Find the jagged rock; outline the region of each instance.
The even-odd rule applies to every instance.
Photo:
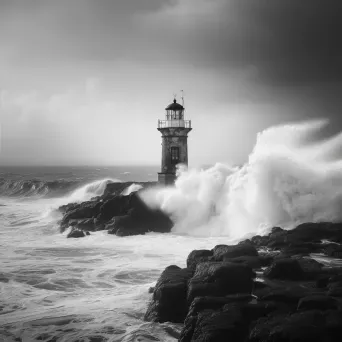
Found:
[[[197,265],[193,278],[189,281],[188,296],[188,303],[190,304],[195,297],[202,296],[216,296],[218,297],[236,293],[251,293],[253,286],[253,279],[255,275],[251,268],[245,265],[225,262],[205,262]]]
[[[211,250],[193,250],[189,255],[187,259],[187,268],[195,270],[196,267],[198,263],[209,261],[213,255],[213,251]]]
[[[246,241],[246,243],[235,245],[218,245],[213,248],[213,255],[215,260],[218,261],[222,261],[224,257],[227,261],[228,258],[233,258],[245,256],[258,256],[258,253],[256,249],[252,243],[247,243]]]
[[[123,215],[125,214],[128,208],[128,206],[129,196],[125,196],[119,195],[120,196],[113,197],[103,202],[103,203],[100,208],[100,212],[97,218],[101,222],[106,222],[112,219],[113,217]]]
[[[192,275],[192,271],[188,269],[182,269],[176,266],[169,266],[163,272],[158,280],[153,292],[153,297],[149,305],[144,318],[146,321],[159,322],[166,322],[183,323],[186,316],[188,307],[187,302],[187,285],[188,281]]]
[[[267,246],[267,245],[269,241],[269,237],[267,236],[263,236],[257,235],[251,238],[251,242],[256,246],[259,247],[263,247]]]
[[[76,219],[79,220],[81,219],[94,218],[99,214],[99,210],[101,205],[101,202],[97,202],[87,201],[89,202],[84,202],[76,206],[71,206],[72,210],[70,211],[66,211],[66,212],[60,224],[62,228],[66,228],[69,226],[69,222]]]
[[[74,228],[76,228],[80,230],[87,231],[94,231],[96,230],[95,221],[94,223],[94,218],[89,218],[91,219],[86,219],[78,221]]]
[[[80,230],[89,231],[95,231],[107,229],[110,234],[115,234],[118,236],[126,236],[144,234],[148,232],[160,232],[162,233],[169,232],[174,224],[169,217],[160,210],[149,208],[142,200],[137,192],[133,192],[126,196],[122,195],[122,191],[133,182],[129,183],[111,183],[107,185],[104,195],[95,197],[91,200],[86,202],[70,204],[59,208],[64,214],[64,216],[60,223],[62,231],[72,225]],[[148,186],[155,183],[151,182]]]
[[[90,235],[90,233],[89,232],[85,232],[81,230],[75,229],[73,229],[68,233],[67,238],[79,238],[84,237],[88,235]]]

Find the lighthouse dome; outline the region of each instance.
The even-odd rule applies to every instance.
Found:
[[[184,108],[183,106],[176,102],[176,99],[174,99],[173,103],[172,103],[164,109],[167,109],[165,110],[178,111],[183,110]]]

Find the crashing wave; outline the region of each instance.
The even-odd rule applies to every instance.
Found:
[[[303,222],[342,221],[342,163],[341,159],[342,135],[314,143],[310,138],[322,129],[327,123],[323,120],[272,127],[258,134],[256,144],[245,165],[240,168],[219,164],[205,170],[190,169],[181,171],[174,187],[146,191],[141,195],[149,205],[160,208],[172,216],[176,224],[173,231],[178,233],[207,236],[227,236],[231,238],[238,238],[242,236],[266,233],[273,226],[279,226],[290,229]]]

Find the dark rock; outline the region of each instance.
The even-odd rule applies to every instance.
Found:
[[[116,216],[120,216],[125,214],[128,206],[129,197],[128,196],[124,196],[118,195],[120,196],[113,197],[103,202],[103,203],[100,208],[100,213],[98,217],[99,220],[103,222],[109,221],[111,219]]]
[[[166,322],[183,323],[186,316],[188,307],[187,302],[187,285],[188,281],[192,275],[192,271],[188,269],[182,269],[176,266],[168,266],[161,275],[154,289],[153,296],[144,318],[146,321],[159,322]]]
[[[243,256],[234,258],[226,257],[224,254],[223,261],[226,262],[238,263],[240,264],[242,263],[247,265],[253,269],[257,269],[261,268],[261,265],[260,258],[256,256]]]
[[[190,304],[195,297],[200,296],[216,296],[218,297],[236,293],[251,293],[253,286],[253,279],[255,275],[251,268],[245,265],[225,262],[205,262],[197,265],[194,276],[189,282],[188,297],[188,303]]]
[[[216,261],[222,261],[224,257],[227,261],[228,258],[234,258],[244,256],[258,256],[258,253],[256,249],[253,244],[249,243],[244,243],[242,244],[234,245],[230,246],[226,245],[218,245],[213,248],[213,255]]]
[[[91,235],[90,234],[91,233],[87,232],[88,234],[85,234],[87,233],[80,230],[76,229],[73,228],[69,233],[68,232],[67,238],[78,238],[85,237],[87,235]]]
[[[271,279],[277,279],[298,280],[302,280],[306,278],[305,273],[301,267],[298,261],[293,259],[287,258],[289,259],[279,259],[274,261],[270,267],[265,270],[264,276]]]
[[[78,221],[76,225],[75,226],[77,229],[85,231],[94,231],[96,230],[95,221],[94,223],[94,218],[89,218],[91,219],[86,219]]]
[[[170,218],[160,210],[154,209],[150,209],[140,198],[138,194],[132,193],[130,196],[129,204],[130,208],[128,212],[128,215],[116,217],[113,225],[113,229],[116,229],[116,235],[120,236],[124,236],[144,234],[148,232],[158,232],[163,233],[170,232],[173,224]]]
[[[271,288],[267,288],[263,291],[259,291],[258,296],[260,301],[266,301],[281,302],[289,305],[292,307],[297,308],[300,299],[316,293],[312,290],[299,286],[287,286],[289,287]]]
[[[319,288],[323,288],[327,287],[328,283],[329,283],[330,275],[322,274],[321,275],[320,274],[316,280],[316,287]]]
[[[256,281],[258,280],[254,281],[254,285],[253,289],[256,290],[268,288],[268,285],[261,281]]]
[[[298,306],[298,310],[326,310],[337,309],[339,308],[338,301],[335,299],[331,297],[324,295],[312,295],[303,298],[299,300]]]
[[[324,250],[324,252],[327,256],[335,258],[342,258],[342,246],[338,244],[334,244],[332,245],[331,245]]]
[[[241,342],[245,340],[248,335],[250,323],[258,318],[268,314],[277,308],[273,303],[262,303],[250,304],[243,299],[238,301],[232,302],[224,305],[223,309],[213,310],[206,306],[200,310],[190,310],[185,322],[179,341],[183,342],[194,341],[228,341]],[[217,304],[220,301],[224,302],[226,300],[222,298],[216,301]]]
[[[192,319],[192,323],[193,329],[187,329],[186,334],[182,332],[179,341],[183,342],[194,341],[213,341],[222,342],[226,341],[243,342],[248,332],[247,328],[248,324],[242,315],[241,309],[237,306],[232,306],[223,311],[211,311],[211,310],[200,312],[197,317]]]
[[[89,202],[85,202],[72,206],[70,211],[66,211],[66,212],[62,220],[61,219],[60,226],[62,231],[69,227],[71,221],[74,220],[78,220],[90,218],[94,218],[98,215],[101,203],[102,202],[97,202],[87,201]]]
[[[294,229],[289,232],[289,240],[297,242],[311,242],[326,239],[337,242],[341,241],[342,237],[342,224],[340,223],[320,222],[322,223],[304,223],[298,226]]]
[[[285,315],[278,315],[265,318],[259,319],[250,333],[248,341],[251,342],[290,342],[294,341],[307,342],[319,342],[324,341],[324,329],[325,323],[324,314],[318,311],[304,311],[306,312],[297,313],[289,316]]]
[[[281,250],[282,254],[290,256],[295,255],[308,255],[311,253],[319,253],[323,251],[324,249],[324,245],[320,243],[306,242],[300,242],[296,243],[291,243],[287,246],[283,247]]]
[[[274,260],[274,256],[273,256],[270,254],[268,254],[260,255],[260,252],[259,255],[259,260],[262,267],[266,267],[271,265],[272,264]]]
[[[267,246],[267,245],[269,241],[269,237],[267,236],[263,236],[257,235],[251,238],[251,242],[256,246],[259,247],[263,247]]]
[[[233,295],[228,295],[224,297],[214,297],[210,296],[202,297],[197,297],[193,300],[189,309],[188,315],[193,316],[197,315],[200,312],[206,310],[215,310],[222,309],[226,304],[235,303],[247,303],[253,300],[253,296],[249,294],[237,294]]]
[[[328,292],[327,291],[327,295],[334,297],[342,297],[342,286],[338,286],[340,287],[334,287],[330,288]]]
[[[213,255],[213,251],[209,250],[193,250],[189,255],[187,259],[187,268],[195,270],[196,267],[198,263],[209,261],[209,260]]]

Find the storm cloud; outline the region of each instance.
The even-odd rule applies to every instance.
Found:
[[[333,121],[335,130],[341,129],[342,53],[342,3],[337,0],[154,0],[96,1],[86,0],[62,1],[42,0],[0,0],[0,90],[2,97],[0,109],[3,133],[1,158],[4,163],[20,163],[23,157],[41,162],[71,163],[77,157],[77,163],[117,163],[140,162],[159,163],[159,137],[155,129],[155,121],[164,115],[163,110],[174,94],[185,88],[188,118],[193,118],[196,131],[190,144],[190,162],[203,163],[231,159],[241,161],[247,155],[255,140],[256,132],[271,125],[289,121],[325,117]],[[123,140],[123,132],[135,132],[150,152],[143,161],[133,138],[126,142],[124,150],[114,149],[110,158],[105,151],[106,146],[115,146]],[[75,94],[69,90],[87,87],[89,78],[98,80],[91,90]],[[204,139],[209,123],[212,130],[217,131],[211,142]],[[92,149],[87,139],[88,134],[98,144]],[[138,122],[144,133],[132,126]],[[64,154],[71,147],[69,157]],[[61,103],[55,108],[57,98]],[[18,151],[25,151],[20,158]]]

